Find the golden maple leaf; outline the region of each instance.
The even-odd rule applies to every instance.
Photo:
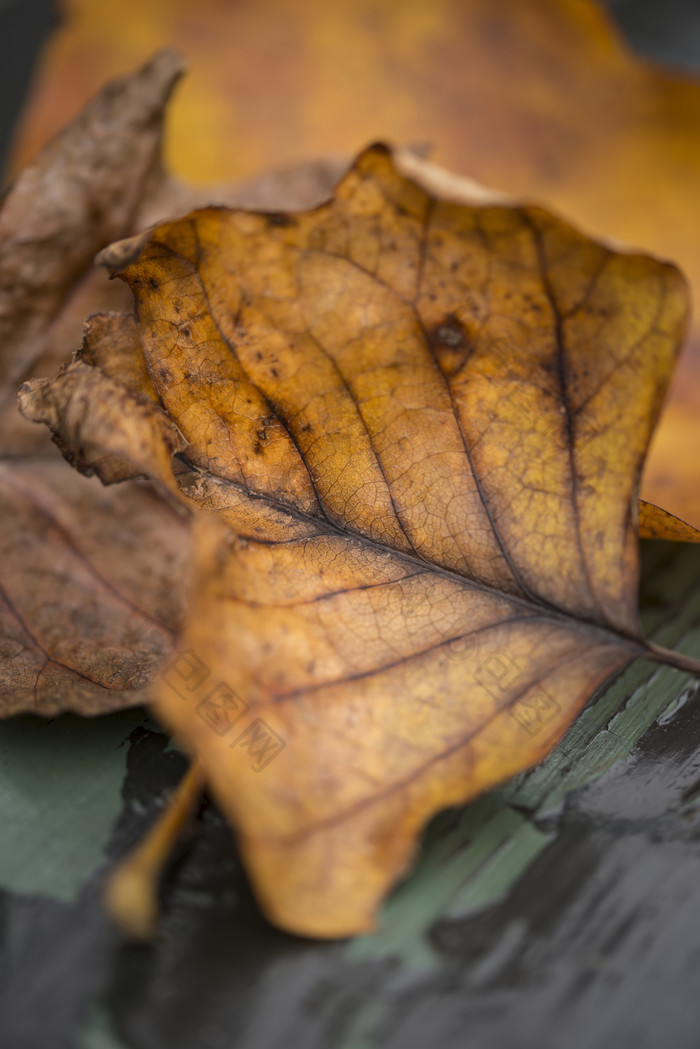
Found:
[[[382,895],[409,862],[421,825],[438,809],[473,797],[547,754],[596,686],[637,657],[658,658],[695,672],[697,664],[644,642],[637,614],[637,489],[642,463],[685,327],[688,292],[674,266],[595,243],[543,210],[487,198],[471,204],[440,199],[398,170],[389,149],[375,145],[359,157],[329,203],[307,212],[269,214],[209,207],[107,249],[101,258],[134,292],[137,324],[130,317],[93,319],[83,356],[50,380],[34,380],[20,393],[24,414],[49,425],[71,460],[110,481],[145,473],[198,513],[194,586],[180,656],[156,685],[156,710],[197,755],[215,795],[235,825],[259,898],[273,920],[293,931],[329,937],[367,929]],[[112,343],[119,345],[118,364],[108,365]],[[184,458],[188,474],[172,467]]]

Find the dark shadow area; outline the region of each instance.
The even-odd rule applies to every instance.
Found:
[[[44,42],[59,23],[59,17],[54,0],[0,0],[0,171],[5,171],[16,121],[30,84],[35,65]]]
[[[606,4],[630,46],[639,53],[662,64],[689,71],[700,71],[700,5],[697,0],[608,0]]]

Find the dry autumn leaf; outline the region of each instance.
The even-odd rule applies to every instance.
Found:
[[[111,239],[139,228],[138,214],[159,178],[159,153],[165,104],[183,65],[177,56],[164,52],[141,71],[106,87],[78,118],[21,173],[5,195],[0,210],[0,502],[1,567],[0,572],[0,717],[28,711],[51,716],[66,710],[92,715],[145,701],[147,680],[169,654],[182,617],[182,583],[188,540],[188,522],[147,485],[131,484],[107,492],[99,483],[82,481],[63,462],[38,428],[30,426],[16,411],[17,382],[33,368],[54,367],[72,353],[86,312],[98,306],[124,308],[125,298],[98,273],[88,273],[95,252]]]
[[[123,310],[129,306],[129,292],[92,266],[94,254],[112,240],[133,232],[168,213],[200,204],[202,191],[174,181],[160,167],[160,150],[165,106],[183,67],[180,57],[165,50],[134,73],[107,85],[79,116],[38,155],[8,189],[0,209],[0,399],[0,525],[3,558],[0,576],[0,614],[3,626],[0,650],[0,717],[27,711],[51,716],[67,709],[91,715],[146,701],[146,682],[168,654],[182,614],[182,588],[189,537],[187,521],[143,483],[105,492],[97,482],[83,484],[56,454],[45,430],[30,425],[17,411],[15,392],[20,380],[38,371],[52,372],[70,357],[81,335],[85,316],[98,310]],[[215,199],[263,205],[270,200],[298,206],[324,198],[338,172],[332,165],[315,163],[235,187],[218,187]],[[148,386],[144,357],[129,374],[129,324],[122,333],[117,313],[93,315],[81,353],[83,360],[96,364],[101,342],[109,338],[111,367],[122,381]],[[110,481],[123,477],[123,467],[116,463]]]
[[[104,245],[141,227],[137,219],[150,183],[159,178],[163,116],[168,97],[182,70],[182,62],[174,53],[164,52],[137,73],[106,86],[78,118],[49,144],[34,161],[21,172],[6,193],[0,213],[0,404],[14,408],[17,383],[40,356],[55,352],[57,324],[60,332],[72,296],[78,296],[80,310],[87,306],[82,287],[93,257]],[[17,453],[17,435],[13,435],[12,452]]]
[[[595,243],[541,209],[483,200],[471,205],[438,199],[398,170],[387,148],[373,147],[360,156],[329,203],[309,212],[268,214],[209,207],[108,249],[101,258],[134,292],[138,326],[124,316],[108,340],[49,380],[34,380],[20,393],[24,414],[51,427],[61,446],[82,469],[95,468],[108,478],[147,473],[198,510],[195,581],[180,656],[156,686],[156,710],[200,759],[210,786],[233,823],[263,908],[283,928],[324,937],[351,934],[371,926],[378,902],[408,863],[422,824],[439,808],[464,801],[543,757],[599,683],[637,657],[651,657],[697,672],[696,663],[645,643],[637,620],[637,487],[642,463],[685,327],[688,293],[675,267]],[[138,363],[109,369],[110,344],[136,363],[145,354],[149,377]],[[183,480],[172,466],[175,447],[193,471]]]
[[[36,453],[42,432],[26,424],[15,409],[15,393],[19,382],[40,370],[51,372],[70,357],[80,339],[85,317],[97,311],[129,309],[129,294],[92,265],[96,253],[110,242],[133,233],[173,213],[181,213],[210,200],[242,206],[305,207],[326,198],[342,169],[336,163],[316,162],[240,184],[212,187],[207,191],[176,180],[163,170],[160,158],[166,107],[185,66],[180,56],[165,49],[154,56],[142,68],[105,85],[93,100],[19,173],[4,197],[0,211],[0,444],[0,452],[14,456]]]
[[[3,717],[26,711],[49,716],[68,710],[91,716],[146,701],[148,679],[169,653],[182,617],[182,593],[177,581],[184,577],[188,524],[148,486],[132,485],[118,489],[105,489],[96,480],[89,482],[71,472],[61,460],[0,465],[1,520],[0,535],[0,636],[0,711]]]
[[[659,507],[641,500],[639,500],[639,533],[641,538],[671,540],[680,542],[695,543],[700,542],[700,531]]]

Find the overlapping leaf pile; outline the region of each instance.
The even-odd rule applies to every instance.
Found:
[[[637,620],[637,489],[643,459],[682,338],[688,309],[685,283],[674,266],[597,244],[544,211],[477,194],[434,193],[439,176],[424,167],[413,178],[385,146],[363,152],[327,203],[309,211],[264,213],[210,206],[108,248],[100,260],[131,286],[136,313],[92,318],[81,353],[51,380],[33,380],[20,391],[24,415],[49,425],[64,456],[108,482],[146,476],[191,514],[196,523],[193,581],[179,659],[154,686],[156,709],[184,743],[199,755],[213,791],[234,824],[260,900],[271,917],[285,928],[320,936],[346,935],[367,928],[384,893],[408,863],[424,821],[439,808],[464,801],[544,756],[597,685],[637,656],[652,656],[694,669],[693,663],[645,644]],[[657,529],[669,519],[645,507]]]
[[[3,557],[0,578],[0,713],[4,716],[26,710],[51,715],[67,709],[90,715],[146,700],[148,680],[168,654],[181,621],[188,544],[186,519],[141,482],[106,491],[97,481],[80,483],[53,448],[45,429],[28,424],[16,410],[16,391],[21,379],[54,372],[80,344],[85,317],[94,312],[130,309],[129,291],[92,266],[95,253],[116,238],[123,237],[172,212],[201,204],[203,192],[173,181],[161,169],[160,152],[165,108],[184,65],[173,52],[163,52],[138,72],[107,85],[81,115],[41,152],[8,189],[0,211],[0,449],[0,531]],[[242,187],[218,187],[217,198],[243,204],[299,206],[325,196],[336,174],[332,166],[313,164]],[[115,327],[109,350],[112,369],[126,366]],[[91,359],[93,339],[82,348],[85,359]]]

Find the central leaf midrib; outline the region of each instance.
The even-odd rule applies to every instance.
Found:
[[[646,651],[646,644],[641,636],[627,635],[610,625],[598,622],[551,602],[520,584],[516,574],[514,581],[524,593],[520,596],[448,568],[421,555],[414,547],[412,552],[401,550],[372,538],[348,526],[346,522],[337,523],[327,512],[305,459],[296,440],[286,424],[280,419],[294,444],[307,470],[319,506],[320,516],[308,513],[269,493],[259,493],[245,484],[225,478],[219,479],[241,491],[246,498],[260,499],[299,519],[311,523],[316,527],[320,524],[328,526],[333,533],[343,538],[355,540],[392,556],[399,557],[412,566],[427,565],[435,572],[460,584],[523,608],[546,614],[552,622],[565,623],[580,630],[584,629],[591,634],[627,646],[634,645],[640,655]],[[150,242],[164,248],[170,256],[175,256],[188,263],[198,278],[211,319],[225,344],[229,344],[217,321],[203,280],[197,266],[166,242],[155,239]],[[499,546],[512,573],[512,565],[501,540]],[[198,250],[201,255],[198,232],[195,227],[193,231]],[[280,418],[272,403],[268,401],[275,417]],[[418,316],[415,306],[407,302],[414,314]],[[499,532],[494,528],[495,539],[499,540]],[[220,475],[208,474],[213,477]]]
[[[612,639],[618,644],[633,645],[641,656],[647,648],[643,638],[625,634],[611,627],[587,619],[570,610],[554,607],[544,600],[517,595],[481,580],[470,577],[417,553],[411,553],[382,542],[350,527],[345,522],[339,523],[327,517],[308,513],[276,496],[252,490],[239,482],[203,471],[198,465],[189,462],[193,469],[203,477],[209,476],[220,484],[233,487],[246,499],[263,502],[303,523],[328,528],[328,532],[316,531],[312,536],[300,536],[295,540],[299,542],[325,535],[333,535],[345,540],[357,542],[375,552],[399,559],[414,569],[427,568],[432,572],[459,585],[533,612],[537,613],[553,622],[575,627],[608,642]],[[258,540],[253,536],[244,536],[247,541],[254,543]]]

